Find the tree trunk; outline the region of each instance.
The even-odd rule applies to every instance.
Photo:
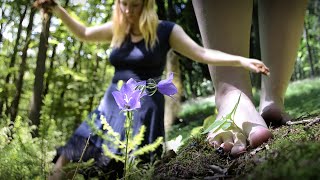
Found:
[[[177,117],[177,114],[179,110],[180,106],[181,99],[182,93],[182,84],[180,70],[180,66],[179,57],[171,50],[170,50],[167,55],[167,59],[166,70],[167,74],[169,74],[169,72],[174,72],[174,83],[177,87],[178,91],[178,94],[173,97],[175,97],[174,101],[172,98],[166,97],[165,98],[165,112],[164,119],[165,129],[168,130],[174,122]],[[175,13],[172,0],[168,0],[168,9],[166,12],[165,7],[163,1],[159,0],[156,1],[158,8],[158,15],[160,19],[168,20],[172,20],[171,21],[175,19]],[[164,13],[167,12],[169,13]]]
[[[258,13],[258,5],[257,1],[254,1],[253,11],[252,20],[252,31],[250,41],[250,57],[258,59],[261,59],[260,42],[259,28]],[[250,73],[253,87],[260,89],[261,87],[261,74],[259,73]]]
[[[0,25],[0,43],[2,43],[3,35],[2,36],[3,27],[4,27],[2,22]]]
[[[50,63],[48,73],[45,84],[44,93],[43,91],[43,96],[46,96],[48,94],[49,90],[49,85],[51,81],[53,69],[55,57],[57,45],[56,43],[53,47],[52,53],[50,59]]]
[[[18,51],[18,48],[21,35],[22,29],[22,23],[25,17],[27,11],[27,7],[26,7],[23,12],[24,13],[20,14],[20,20],[18,28],[17,37],[15,43],[14,49],[13,51],[13,55],[11,56],[10,65],[9,63],[9,68],[12,68],[14,66],[16,59],[16,55]],[[13,74],[9,73],[6,77],[6,83],[9,83],[11,75]]]
[[[34,84],[33,93],[30,105],[30,110],[29,117],[33,125],[39,126],[40,122],[40,114],[42,105],[43,95],[44,79],[46,60],[47,57],[48,41],[49,28],[51,19],[51,15],[49,15],[49,17],[47,21],[43,21],[42,27],[42,31],[40,35],[40,39],[39,48],[37,59],[35,74],[35,79]],[[38,130],[36,129],[34,133],[35,136],[38,136]]]
[[[19,43],[21,35],[22,29],[22,23],[25,17],[27,11],[27,7],[26,6],[21,15],[20,16],[20,21],[18,26],[18,30],[14,47],[9,66],[9,68],[13,68],[14,64],[15,66],[16,57],[18,50]],[[7,99],[3,99],[5,100],[0,100],[0,113],[1,115],[3,110],[4,104],[7,104]],[[5,80],[5,84],[8,84],[10,82],[10,78],[12,74],[12,73],[9,72],[6,77]],[[8,115],[9,113],[9,109],[7,106],[6,114]],[[5,94],[8,91],[5,87],[4,92]]]
[[[173,82],[176,86],[178,90],[178,94],[174,95],[174,99],[171,98],[166,96],[165,99],[165,114],[164,118],[165,128],[166,130],[170,129],[171,125],[173,124],[177,117],[177,115],[180,109],[180,105],[182,93],[182,85],[180,67],[179,56],[175,54],[171,49],[167,55],[167,63],[166,70],[168,75],[171,72],[175,73],[174,74],[174,78]]]
[[[11,121],[14,122],[18,112],[18,108],[21,96],[21,95],[23,92],[23,80],[26,68],[27,52],[29,45],[31,41],[31,38],[30,38],[33,25],[33,19],[36,12],[36,10],[35,9],[31,9],[30,15],[29,18],[29,23],[27,27],[26,34],[26,42],[24,47],[22,51],[21,62],[19,69],[19,73],[18,78],[16,84],[16,92],[10,107],[10,111]]]
[[[302,64],[301,66],[302,62],[300,62],[299,61],[298,66],[300,77],[300,79],[304,79],[304,73],[303,68]]]
[[[0,44],[2,42],[4,29],[4,24],[2,21],[0,24]],[[5,9],[1,9],[2,13],[1,14],[1,19],[4,19],[4,15]]]
[[[167,13],[166,13],[167,11],[165,9],[165,5],[163,0],[156,0],[157,7],[158,9],[157,13],[160,20],[161,19],[166,20],[167,18]]]
[[[314,70],[313,59],[312,49],[309,42],[309,38],[308,25],[306,21],[304,23],[305,36],[307,48],[308,53],[308,57],[310,66],[310,77],[313,78],[315,74]]]
[[[92,84],[93,84],[92,88],[92,92],[89,98],[89,106],[88,111],[91,112],[93,108],[94,97],[96,96],[94,96],[95,92],[94,94],[95,90],[95,86],[94,86],[96,81],[97,73],[97,71],[99,67],[99,57],[97,53],[95,53],[95,63],[96,61],[95,66],[95,71],[93,71],[93,77]],[[99,49],[99,46],[98,47]]]

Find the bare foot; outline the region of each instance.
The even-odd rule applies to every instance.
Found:
[[[263,118],[268,126],[277,127],[278,127],[287,123],[285,122],[292,120],[292,119],[284,110],[284,109],[283,105],[278,105],[274,102],[261,102],[260,105],[260,113]],[[280,104],[279,102],[278,104]]]
[[[251,147],[256,147],[267,141],[272,135],[263,119],[260,115],[256,110],[250,99],[244,94],[242,94],[239,104],[234,117],[234,123],[240,128],[236,128],[225,131],[220,130],[217,132],[212,133],[212,132],[208,134],[208,140],[211,145],[216,148],[222,147],[226,151],[231,152],[231,155],[236,156],[240,155],[246,151],[247,143],[247,139]],[[218,112],[217,119],[220,119],[230,113],[234,107],[238,99],[240,94],[240,90],[233,90],[221,95],[217,99],[217,104]]]
[[[221,147],[226,152],[230,152],[232,156],[234,156],[236,157],[246,152],[246,144],[247,146],[246,139],[247,139],[246,136],[244,136],[240,129],[236,128],[235,129],[231,129],[227,131],[219,130],[218,132],[214,133],[210,132],[208,135],[208,138],[207,138],[210,145],[217,149],[219,149]]]

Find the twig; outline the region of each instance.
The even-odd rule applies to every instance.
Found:
[[[86,144],[81,155],[77,165],[76,169],[72,178],[72,180],[74,180],[75,177],[79,167],[80,162],[81,162],[85,152],[88,146],[90,138],[90,133],[89,136],[86,142]]]
[[[220,174],[224,174],[228,171],[227,170],[226,168],[221,168],[220,166],[214,165],[209,165],[209,168],[215,172]]]
[[[291,131],[291,128],[287,130],[285,134],[282,135],[282,138],[286,137]]]
[[[314,124],[315,124],[320,122],[320,118],[316,118],[310,122],[306,125],[305,124],[304,129],[306,129],[313,125]]]
[[[306,120],[294,121],[290,121],[286,122],[286,125],[291,125],[302,124],[309,123],[314,119],[304,119]]]
[[[208,180],[215,179],[226,178],[231,178],[235,176],[229,175],[216,175],[214,176],[208,176],[203,179]]]
[[[250,155],[254,155],[260,151],[265,150],[263,149],[269,150],[270,148],[268,144],[265,145],[261,147],[259,147],[250,152]]]

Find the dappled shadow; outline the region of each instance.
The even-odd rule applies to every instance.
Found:
[[[296,82],[290,84],[287,92],[285,98],[285,108],[287,113],[294,118],[298,118],[302,116],[314,115],[320,113],[320,78],[315,78],[317,79],[309,79]],[[260,97],[259,92],[255,92],[257,93],[254,93],[254,97],[253,102],[257,108],[259,105],[259,101]]]
[[[318,83],[319,85],[315,84],[311,86],[311,85],[306,84],[306,85],[301,84],[295,88],[299,88],[299,93],[293,93],[286,96],[285,100],[285,104],[286,110],[289,114],[295,118],[302,116],[318,114],[320,113],[320,83]]]

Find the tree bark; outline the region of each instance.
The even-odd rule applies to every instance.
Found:
[[[54,63],[56,52],[57,45],[56,43],[53,47],[52,53],[50,59],[50,63],[48,73],[45,84],[44,93],[43,91],[43,96],[46,96],[48,94],[49,90],[49,85],[51,81],[53,69]]]
[[[179,111],[180,109],[180,105],[182,93],[182,89],[181,73],[180,69],[179,56],[175,54],[171,49],[167,55],[167,64],[166,69],[168,76],[170,72],[174,72],[174,78],[173,82],[177,88],[178,92],[175,96],[174,94],[174,99],[171,98],[166,96],[165,99],[165,114],[164,119],[165,129],[170,129],[170,128],[176,119]]]
[[[313,78],[315,74],[314,69],[313,60],[312,47],[310,46],[309,39],[308,25],[307,22],[304,22],[305,37],[306,41],[307,48],[308,54],[308,58],[310,66],[310,77]]]
[[[39,126],[40,122],[40,114],[42,105],[43,95],[44,79],[46,60],[47,57],[48,41],[49,28],[51,19],[51,15],[50,14],[47,21],[43,21],[42,26],[42,31],[40,35],[39,51],[38,53],[36,66],[35,73],[35,79],[34,84],[33,93],[30,105],[30,110],[29,117],[33,125]],[[38,130],[36,129],[34,133],[34,136],[38,136]]]
[[[178,92],[174,97],[176,98],[174,100],[168,97],[165,97],[165,111],[164,120],[165,128],[166,130],[170,129],[171,126],[177,117],[177,114],[179,110],[182,92],[182,88],[179,57],[171,50],[170,50],[167,55],[167,59],[166,70],[167,74],[169,74],[169,72],[174,72],[174,84],[177,86]],[[163,1],[158,0],[156,1],[158,8],[158,15],[160,19],[173,20],[174,20],[175,16],[175,13],[172,0],[168,0],[168,9],[166,12],[165,7]]]
[[[14,47],[9,66],[9,68],[11,68],[15,65],[16,57],[18,50],[19,43],[21,35],[22,29],[22,23],[25,17],[28,7],[26,6],[22,13],[20,15],[20,19],[18,27],[18,30]],[[5,106],[3,105],[8,103],[8,100],[6,99],[2,100],[0,100],[0,114],[2,114],[3,108]],[[12,74],[13,73],[9,72],[6,77],[5,80],[5,84],[8,84],[10,82],[10,78]],[[9,112],[9,107],[7,107],[6,113],[8,116]],[[5,94],[8,91],[5,87],[4,92]]]
[[[97,79],[96,80],[97,75],[97,71],[99,67],[99,57],[97,53],[95,53],[95,71],[93,71],[93,77],[92,84],[94,85]],[[90,97],[89,98],[89,106],[88,111],[91,112],[93,108],[94,96],[95,98],[94,94],[96,93],[91,93]],[[95,92],[95,86],[92,86],[92,92]]]
[[[10,117],[12,122],[14,122],[18,112],[18,108],[21,96],[21,95],[23,92],[23,80],[26,68],[27,52],[29,45],[31,41],[31,38],[30,38],[33,25],[33,21],[36,11],[35,9],[31,9],[30,15],[29,18],[29,23],[27,27],[26,34],[26,38],[25,42],[26,42],[22,51],[21,62],[19,69],[19,73],[18,78],[16,82],[16,92],[10,107]]]
[[[161,19],[165,19],[163,20],[167,19],[167,13],[166,13],[167,11],[165,9],[165,5],[163,0],[156,0],[157,7],[158,9],[157,13],[159,18]]]
[[[253,11],[252,18],[252,31],[250,41],[250,57],[258,59],[261,59],[260,43],[259,26],[258,9],[258,5],[257,1],[254,1]],[[260,89],[261,87],[261,74],[259,73],[251,73],[251,78],[253,87]]]

